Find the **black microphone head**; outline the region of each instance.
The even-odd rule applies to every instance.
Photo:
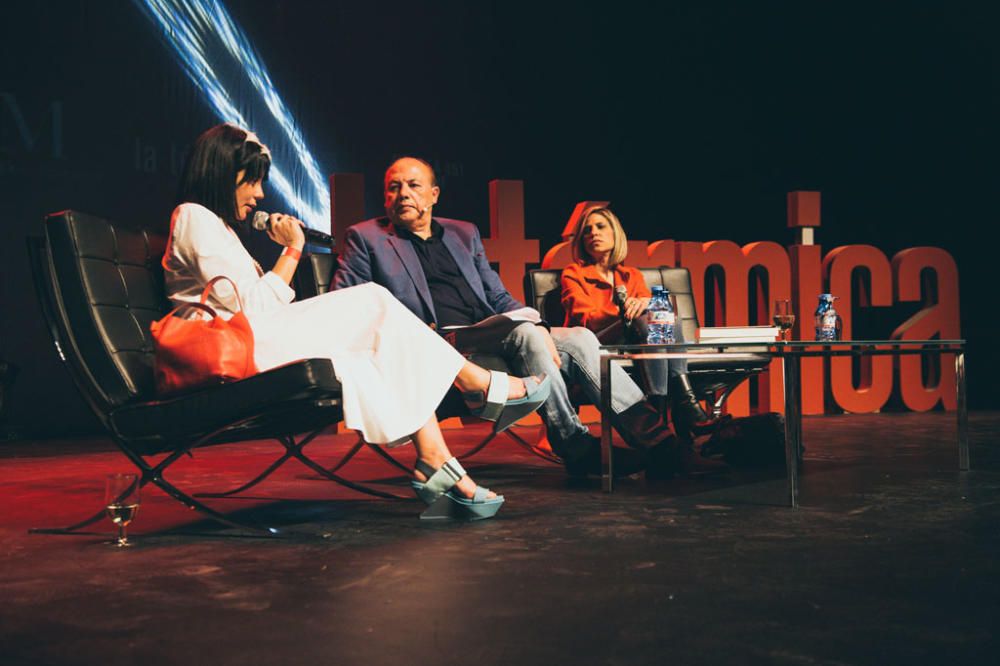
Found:
[[[266,231],[268,227],[269,215],[267,212],[259,210],[254,213],[251,224],[253,229],[259,231]]]
[[[614,294],[613,299],[613,303],[620,306],[624,304],[628,297],[626,286],[620,285],[614,288]]]

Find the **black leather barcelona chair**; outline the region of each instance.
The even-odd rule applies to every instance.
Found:
[[[713,418],[718,418],[730,393],[746,379],[767,369],[772,359],[765,355],[750,353],[731,353],[724,359],[688,359],[688,369],[695,392],[710,405]],[[697,341],[697,331],[700,326],[693,293],[690,274],[686,268],[673,267],[642,269],[648,285],[660,284],[675,296],[679,318],[685,340],[692,342]],[[655,282],[657,272],[660,278],[659,282]]]
[[[301,262],[295,276],[296,293],[300,299],[323,294],[328,291],[337,267],[337,255],[329,253],[313,253],[308,256],[308,261]],[[454,389],[448,392],[436,411],[439,419],[458,417],[464,421],[472,418],[458,391]],[[370,445],[359,438],[350,451],[331,469],[336,472],[365,446],[369,447],[394,466],[408,472],[407,468],[380,447]],[[517,444],[537,456],[552,462],[561,463],[561,459],[548,451],[531,444],[512,429],[507,429],[502,433],[508,436]],[[471,354],[468,359],[484,368],[510,373],[510,368],[502,357],[490,354]],[[483,450],[497,435],[491,433],[472,448],[457,457],[461,460],[466,460]]]
[[[733,390],[749,377],[765,370],[771,360],[767,356],[750,353],[732,353],[725,359],[688,359],[688,369],[693,388],[700,399],[708,401],[714,418],[720,417],[726,399]],[[660,284],[675,296],[678,318],[686,341],[695,341],[699,322],[692,290],[689,270],[685,268],[663,267],[642,267],[641,271],[648,287]],[[527,301],[541,312],[548,321],[561,324],[566,318],[561,299],[561,269],[536,269],[528,272],[523,280]]]
[[[142,230],[133,230],[85,213],[66,211],[47,217],[44,237],[27,239],[39,300],[58,352],[82,394],[112,439],[140,472],[140,487],[152,483],[180,502],[226,525],[277,536],[280,530],[240,522],[210,507],[168,481],[166,473],[175,460],[201,446],[247,440],[274,439],[284,447],[284,454],[254,479],[222,495],[237,493],[258,483],[292,457],[327,478],[364,493],[393,499],[398,496],[359,485],[330,472],[304,454],[302,448],[328,427],[342,419],[341,387],[330,359],[307,359],[279,367],[240,381],[215,385],[167,397],[158,397],[155,392],[150,324],[171,310],[165,298],[161,265],[165,237]],[[37,531],[64,533],[77,530],[102,518],[102,512],[62,529]]]

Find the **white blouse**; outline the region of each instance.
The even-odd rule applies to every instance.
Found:
[[[174,210],[170,239],[163,258],[167,294],[174,304],[199,301],[205,284],[220,274],[236,282],[253,333],[255,362],[261,372],[305,358],[329,358],[343,387],[344,425],[361,432],[366,441],[390,445],[403,442],[429,420],[464,363],[464,358],[382,287],[369,283],[294,302],[294,292],[276,273],[262,273],[237,236],[219,217],[201,205],[185,203]],[[239,309],[232,287],[225,281],[216,284],[206,302],[222,316],[229,318]]]
[[[236,234],[219,216],[200,204],[185,203],[175,208],[171,221],[171,230],[167,248],[162,261],[167,294],[176,306],[184,302],[199,302],[204,285],[215,276],[224,275],[236,283],[245,312],[249,317],[273,311],[291,302],[295,296],[294,290],[272,271],[260,276],[257,265]],[[239,309],[232,286],[225,280],[215,285],[208,299],[209,305],[227,319]]]

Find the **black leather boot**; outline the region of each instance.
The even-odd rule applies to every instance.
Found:
[[[600,438],[587,433],[580,433],[563,442],[550,436],[550,443],[554,452],[562,458],[567,472],[572,477],[600,476],[603,472]],[[647,464],[646,452],[616,447],[612,447],[614,477],[628,476],[644,470]]]
[[[691,433],[699,426],[705,426],[711,419],[702,407],[692,387],[689,376],[685,373],[671,377],[669,391],[669,396],[672,404],[671,413],[675,432],[682,437]]]
[[[612,424],[629,447],[641,450],[648,450],[652,449],[672,436],[672,432],[661,411],[648,400],[642,400],[624,411],[612,416]]]
[[[691,437],[679,437],[677,447],[677,463],[680,473],[690,477],[694,477],[712,474],[724,473],[729,471],[729,466],[722,460],[703,456]]]
[[[702,456],[696,448],[692,439],[688,437],[672,437],[650,451],[646,472],[646,479],[651,480],[671,479],[676,475],[691,477],[697,477],[728,472],[729,468],[723,461]]]

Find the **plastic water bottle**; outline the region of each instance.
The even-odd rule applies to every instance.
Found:
[[[837,298],[830,294],[820,294],[818,306],[815,313],[815,339],[818,341],[836,341],[840,339],[841,321],[839,316],[833,306],[833,301]]]
[[[667,290],[660,286],[653,286],[652,295],[647,311],[648,332],[647,337],[647,344],[673,344],[675,340],[674,332],[675,314],[670,303]]]

